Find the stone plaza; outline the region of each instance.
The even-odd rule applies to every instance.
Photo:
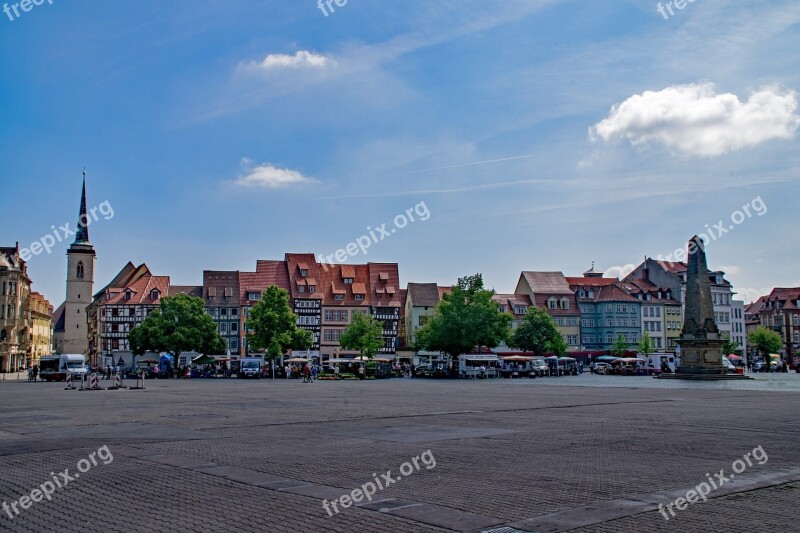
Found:
[[[0,501],[4,506],[0,529],[18,531],[479,531],[513,532],[596,531],[800,531],[795,509],[800,480],[797,452],[800,378],[798,374],[759,375],[753,381],[692,383],[636,377],[582,375],[573,377],[514,380],[455,380],[395,379],[382,381],[305,383],[285,380],[148,380],[145,390],[65,391],[63,383],[0,382]],[[724,470],[725,481],[697,503],[680,504],[681,497]],[[67,470],[72,479],[43,498],[38,489]],[[385,476],[395,479],[365,500],[357,490]],[[768,460],[735,463],[760,446]],[[427,452],[436,461],[404,469]],[[340,502],[336,513],[327,511],[322,502]],[[104,446],[113,460],[97,461]]]

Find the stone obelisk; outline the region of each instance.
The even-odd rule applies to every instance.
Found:
[[[688,262],[685,301],[684,324],[681,336],[678,342],[681,349],[680,360],[675,374],[662,375],[662,378],[711,380],[724,379],[748,379],[742,374],[728,374],[722,363],[722,350],[724,342],[716,325],[707,260],[703,241],[697,235],[688,242]]]

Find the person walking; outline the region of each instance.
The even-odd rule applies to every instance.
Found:
[[[39,368],[37,364],[36,363],[33,367],[32,374],[33,372],[33,381],[36,383],[39,372]]]
[[[359,378],[360,380],[364,380],[365,378],[365,365],[362,363],[359,367],[358,374],[359,372]]]
[[[338,364],[337,363],[334,367],[334,374],[335,380],[339,380],[340,374],[340,369]]]
[[[318,367],[315,365],[313,365],[311,371],[311,375],[312,381],[316,381],[318,373]]]

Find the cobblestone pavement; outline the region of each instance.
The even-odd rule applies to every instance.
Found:
[[[304,383],[284,380],[233,380],[149,381],[146,390],[65,391],[63,383],[0,382],[0,502],[15,503],[18,512],[0,510],[0,529],[20,531],[589,531],[800,531],[795,511],[800,490],[800,464],[798,458],[800,375],[765,376],[741,386],[656,385],[650,378],[609,379],[603,376],[487,381],[443,381],[400,379],[385,381]],[[708,496],[667,520],[657,511],[719,471],[731,472],[733,463],[761,445],[769,458],[764,464],[753,463]],[[388,471],[399,480],[367,501],[328,516],[321,500],[335,500]],[[80,465],[85,471],[47,499],[20,507],[19,499],[66,469],[76,474]],[[114,460],[87,467],[90,456],[106,445]],[[420,458],[412,474],[399,476],[402,464]],[[436,464],[420,462],[428,450]]]

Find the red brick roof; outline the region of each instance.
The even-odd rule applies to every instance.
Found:
[[[306,285],[310,279],[317,280],[322,279],[320,264],[319,266],[313,253],[308,253],[297,254],[288,252],[285,256],[290,283],[290,294],[293,298],[300,299],[322,299],[324,290],[318,283],[314,293],[310,293],[306,290],[301,293],[298,288],[302,283],[298,284],[298,280],[303,280],[300,270],[307,270],[307,278],[304,280]]]
[[[369,273],[367,265],[326,265],[327,268],[322,268],[323,306],[357,306],[370,307],[371,297],[367,288]],[[344,278],[350,278],[354,280],[353,284],[344,284]],[[335,300],[336,294],[345,296],[343,300]],[[355,300],[358,294],[363,295],[363,300]]]
[[[619,278],[587,277],[565,277],[566,281],[571,287],[580,286],[601,286],[610,285],[619,281]]]
[[[399,288],[400,283],[399,274],[399,269],[397,263],[368,263],[369,279],[369,285],[373,307],[400,307],[401,303]]]
[[[256,272],[238,272],[238,282],[240,294],[240,304],[250,306],[254,305],[259,300],[249,300],[249,293],[257,293],[261,295],[265,292],[268,287],[274,285],[289,292],[289,279],[286,261],[268,260],[257,260]]]

